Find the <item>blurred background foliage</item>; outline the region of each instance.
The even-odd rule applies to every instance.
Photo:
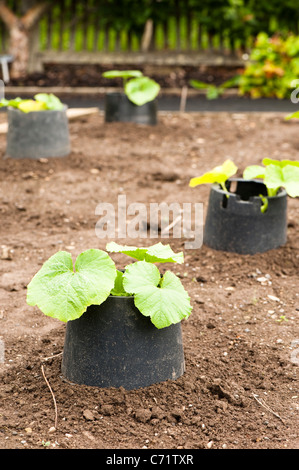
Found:
[[[153,29],[148,51],[161,52],[205,52],[212,55],[214,53],[246,59],[244,71],[239,78],[217,88],[209,87],[208,93],[210,97],[217,97],[229,86],[239,87],[240,93],[256,98],[264,96],[282,98],[289,96],[292,81],[299,77],[299,0],[114,0],[55,0],[50,2],[51,7],[41,20],[39,26],[39,51],[105,52],[133,52],[140,51],[147,23],[151,20]],[[26,4],[32,4],[31,0],[7,0],[6,4],[16,13],[22,13]],[[8,42],[4,25],[0,21],[0,47],[2,53],[6,51]],[[202,88],[203,84],[197,83]]]
[[[255,46],[250,55],[250,60],[245,69],[239,81],[239,88],[242,95],[248,94],[253,98],[267,97],[288,98],[294,86],[292,82],[299,77],[299,36],[291,35],[285,38],[277,35],[270,37],[265,33],[259,33]]]

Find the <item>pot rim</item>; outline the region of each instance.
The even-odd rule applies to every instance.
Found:
[[[50,110],[46,109],[46,110],[35,111],[31,111],[27,113],[26,113],[22,111],[17,108],[10,106],[7,107],[7,110],[11,111],[9,112],[14,112],[18,113],[22,115],[29,115],[35,113],[41,114],[42,113],[51,113],[64,112],[68,109],[68,105],[67,105],[63,103],[63,108],[58,110]]]
[[[253,182],[265,186],[264,182],[262,180],[256,179],[251,179],[247,180],[243,178],[230,178],[226,181],[235,182]],[[287,192],[284,188],[280,188],[278,193],[274,196],[270,196],[266,195],[267,199],[275,199],[287,196]],[[217,183],[213,183],[211,186],[212,189],[224,195],[228,194],[221,188],[221,186]],[[232,192],[228,191],[229,195],[236,197],[238,195],[234,192]],[[259,196],[254,195],[249,198],[252,199],[259,198]]]
[[[106,94],[106,96],[115,95],[122,95],[127,96],[124,91],[107,91]]]
[[[126,91],[107,91],[105,95],[105,97],[113,97],[111,96],[119,97],[123,97],[127,98],[128,101],[136,106],[140,107],[143,106],[147,105],[148,103],[152,103],[156,102],[156,98],[152,100],[148,101],[142,105],[136,105],[130,100],[128,96],[125,92]]]

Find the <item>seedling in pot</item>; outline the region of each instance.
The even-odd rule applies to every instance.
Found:
[[[149,317],[154,325],[159,329],[163,328],[189,317],[192,309],[190,299],[179,278],[169,270],[162,277],[154,263],[183,263],[183,253],[175,254],[169,245],[165,246],[159,243],[150,247],[143,248],[122,246],[113,242],[107,244],[107,251],[115,253],[123,253],[133,258],[137,261],[126,266],[123,272],[116,269],[115,264],[106,252],[96,249],[90,249],[80,254],[77,258],[74,272],[71,254],[64,251],[60,251],[49,258],[27,286],[27,303],[32,306],[38,306],[43,313],[65,322],[79,318],[90,305],[99,305],[105,301],[109,295],[118,296],[133,296],[135,305],[142,314]]]
[[[130,70],[124,71],[112,70],[112,71],[103,72],[102,76],[109,79],[120,78],[122,79],[124,92],[130,101],[136,105],[141,106],[149,102],[154,100],[157,96],[160,90],[160,86],[157,82],[152,79],[143,75],[141,71],[137,70]]]
[[[0,102],[0,107],[11,107],[16,108],[25,113],[36,111],[57,110],[62,110],[64,106],[62,102],[61,102],[59,98],[52,94],[39,93],[34,96],[34,99],[22,99],[18,97],[10,100],[2,99]]]
[[[277,195],[278,191],[282,188],[284,188],[289,196],[294,198],[299,196],[299,162],[287,160],[278,161],[266,157],[262,162],[264,166],[256,165],[251,165],[246,168],[243,173],[244,180],[261,179],[267,188],[267,196],[260,195],[262,202],[261,211],[264,212],[267,210],[268,202],[268,197],[273,197]],[[229,178],[236,174],[238,168],[236,166],[231,160],[226,160],[223,165],[215,167],[215,168],[199,177],[193,178],[189,182],[190,187],[194,187],[200,184],[211,183],[218,183],[229,197],[229,191],[227,190],[226,183]]]

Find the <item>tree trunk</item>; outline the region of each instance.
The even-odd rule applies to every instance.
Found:
[[[0,17],[3,21],[8,29],[9,33],[9,54],[13,56],[13,60],[10,73],[12,78],[21,78],[27,75],[30,55],[31,36],[34,29],[41,17],[46,11],[50,4],[46,2],[36,4],[27,10],[25,14],[20,18],[15,15],[7,6],[4,1],[0,1]]]

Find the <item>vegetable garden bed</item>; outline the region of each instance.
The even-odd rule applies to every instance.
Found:
[[[95,229],[98,218],[94,210],[100,202],[113,203],[117,208],[118,195],[126,195],[127,203],[176,202],[203,202],[206,215],[209,187],[189,188],[190,179],[231,157],[239,168],[239,177],[247,164],[259,164],[263,157],[298,160],[298,121],[284,121],[284,114],[180,114],[162,113],[157,126],[151,127],[129,123],[104,123],[103,114],[93,114],[70,122],[72,152],[68,157],[33,160],[4,159],[7,136],[0,134],[0,212],[1,216],[0,271],[0,337],[3,355],[0,364],[0,449],[36,448],[185,449],[245,449],[298,448],[298,395],[299,331],[298,326],[299,304],[299,199],[288,200],[288,239],[285,246],[258,255],[242,255],[217,251],[204,247],[186,251],[183,239],[161,239],[162,243],[169,243],[175,252],[184,251],[185,263],[173,268],[191,297],[192,313],[182,324],[186,368],[183,377],[136,390],[89,387],[70,383],[61,376],[61,365],[65,326],[58,320],[42,315],[37,307],[29,307],[26,302],[26,287],[33,276],[47,259],[59,250],[71,252],[74,260],[80,252],[90,248],[104,249],[109,239],[97,239]],[[129,245],[151,245],[160,239],[125,239],[114,241]],[[116,252],[113,257],[117,266],[122,267],[127,257]],[[168,269],[167,264],[159,267],[162,273]]]

